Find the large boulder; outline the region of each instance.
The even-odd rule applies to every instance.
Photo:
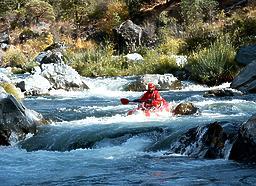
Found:
[[[20,88],[23,93],[27,96],[34,96],[45,95],[49,94],[49,90],[53,89],[52,88],[52,86],[48,80],[44,77],[38,74],[34,74],[21,81],[16,84],[16,86]],[[39,82],[41,83],[38,83]]]
[[[172,114],[179,115],[191,115],[197,113],[198,109],[199,108],[195,107],[192,103],[181,103],[179,104],[174,108],[172,112],[174,113]]]
[[[44,68],[43,67],[44,64],[52,64],[50,63],[57,64],[64,63],[63,50],[64,52],[65,47],[63,43],[53,43],[53,44],[47,47],[35,57],[35,61],[39,62],[40,64],[40,68],[42,72]]]
[[[238,136],[234,143],[230,152],[230,154],[229,159],[241,162],[254,163],[256,163],[256,115],[253,115],[250,119],[241,126],[240,129]]]
[[[256,91],[256,61],[253,62],[249,64],[235,77],[230,86],[231,88],[236,89],[243,92],[250,92],[255,93]]]
[[[75,69],[67,65],[62,63],[57,63],[59,64],[46,64],[43,71],[40,75],[47,79],[50,83],[53,89],[63,89],[69,91],[69,90],[73,90],[75,91],[89,89],[89,87],[83,82],[82,78]]]
[[[241,64],[246,65],[247,65],[253,62],[254,61],[256,61],[256,45],[251,45],[247,46],[244,46],[239,49],[236,56],[236,61]]]
[[[135,24],[130,20],[128,20],[124,22],[118,27],[113,30],[115,40],[117,48],[120,53],[129,53],[136,52],[136,48],[139,46],[144,46],[151,47],[155,45],[157,41],[157,39],[153,33],[152,35],[152,30],[150,29],[146,29]]]
[[[23,104],[15,99],[12,95],[7,94],[2,91],[0,94],[0,145],[10,145],[19,141],[25,139],[27,134],[35,134],[37,131],[37,126],[41,124],[43,120],[43,119],[42,115],[31,110],[25,108]]]
[[[159,75],[161,74],[147,74],[145,75],[139,76],[134,79],[135,80],[130,83],[129,83],[125,89],[125,90],[132,91],[143,91],[147,89],[147,85],[149,82],[153,82],[159,90],[172,90],[181,89],[181,82],[175,77],[171,74]]]
[[[200,127],[197,127],[190,129],[177,140],[176,142],[172,143],[169,153],[177,153],[188,156],[196,158],[208,158],[212,159],[219,158],[224,158],[228,153],[228,147],[234,139],[237,131],[228,129],[230,127],[235,128],[229,124],[223,124],[215,122],[208,125]]]

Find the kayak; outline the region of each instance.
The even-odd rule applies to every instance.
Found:
[[[138,107],[132,110],[128,111],[127,115],[134,115],[142,113],[147,117],[154,116],[159,116],[164,113],[170,113],[170,105],[167,103],[166,103],[161,106],[156,108],[156,107],[147,108],[143,106],[145,105],[143,103],[139,105],[138,106]]]

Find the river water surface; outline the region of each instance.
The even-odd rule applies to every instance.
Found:
[[[36,136],[28,136],[25,141],[18,143],[13,142],[12,147],[0,147],[0,185],[6,186],[11,185],[119,185],[250,185],[256,184],[256,165],[247,165],[225,159],[210,160],[189,158],[180,154],[173,154],[165,155],[169,148],[171,142],[175,140],[184,132],[190,128],[211,123],[217,121],[239,124],[247,120],[256,111],[256,96],[252,95],[217,98],[205,98],[202,93],[209,88],[187,84],[182,91],[165,91],[160,94],[174,106],[182,102],[191,102],[200,109],[198,115],[178,117],[166,114],[160,117],[153,117],[149,118],[142,115],[126,116],[128,110],[135,108],[135,104],[124,105],[120,104],[120,98],[126,97],[132,100],[139,97],[143,92],[127,92],[122,90],[123,85],[127,83],[130,79],[120,78],[87,79],[90,90],[83,92],[52,92],[52,96],[40,97],[29,97],[24,100],[24,105],[28,108],[41,113],[46,118],[51,120],[50,125],[42,126]]]

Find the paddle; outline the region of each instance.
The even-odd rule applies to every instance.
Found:
[[[137,99],[135,100],[130,100],[126,98],[121,98],[120,100],[122,104],[126,105],[130,103],[128,102],[140,103],[141,101]]]

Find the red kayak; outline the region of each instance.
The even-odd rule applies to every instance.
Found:
[[[157,107],[154,107],[148,108],[144,106],[144,103],[143,103],[139,105],[138,106],[138,107],[132,110],[128,111],[127,115],[132,115],[136,114],[143,113],[148,117],[153,116],[160,116],[162,112],[163,113],[169,113],[170,111],[170,105],[166,102],[165,104],[161,106],[156,108]]]

